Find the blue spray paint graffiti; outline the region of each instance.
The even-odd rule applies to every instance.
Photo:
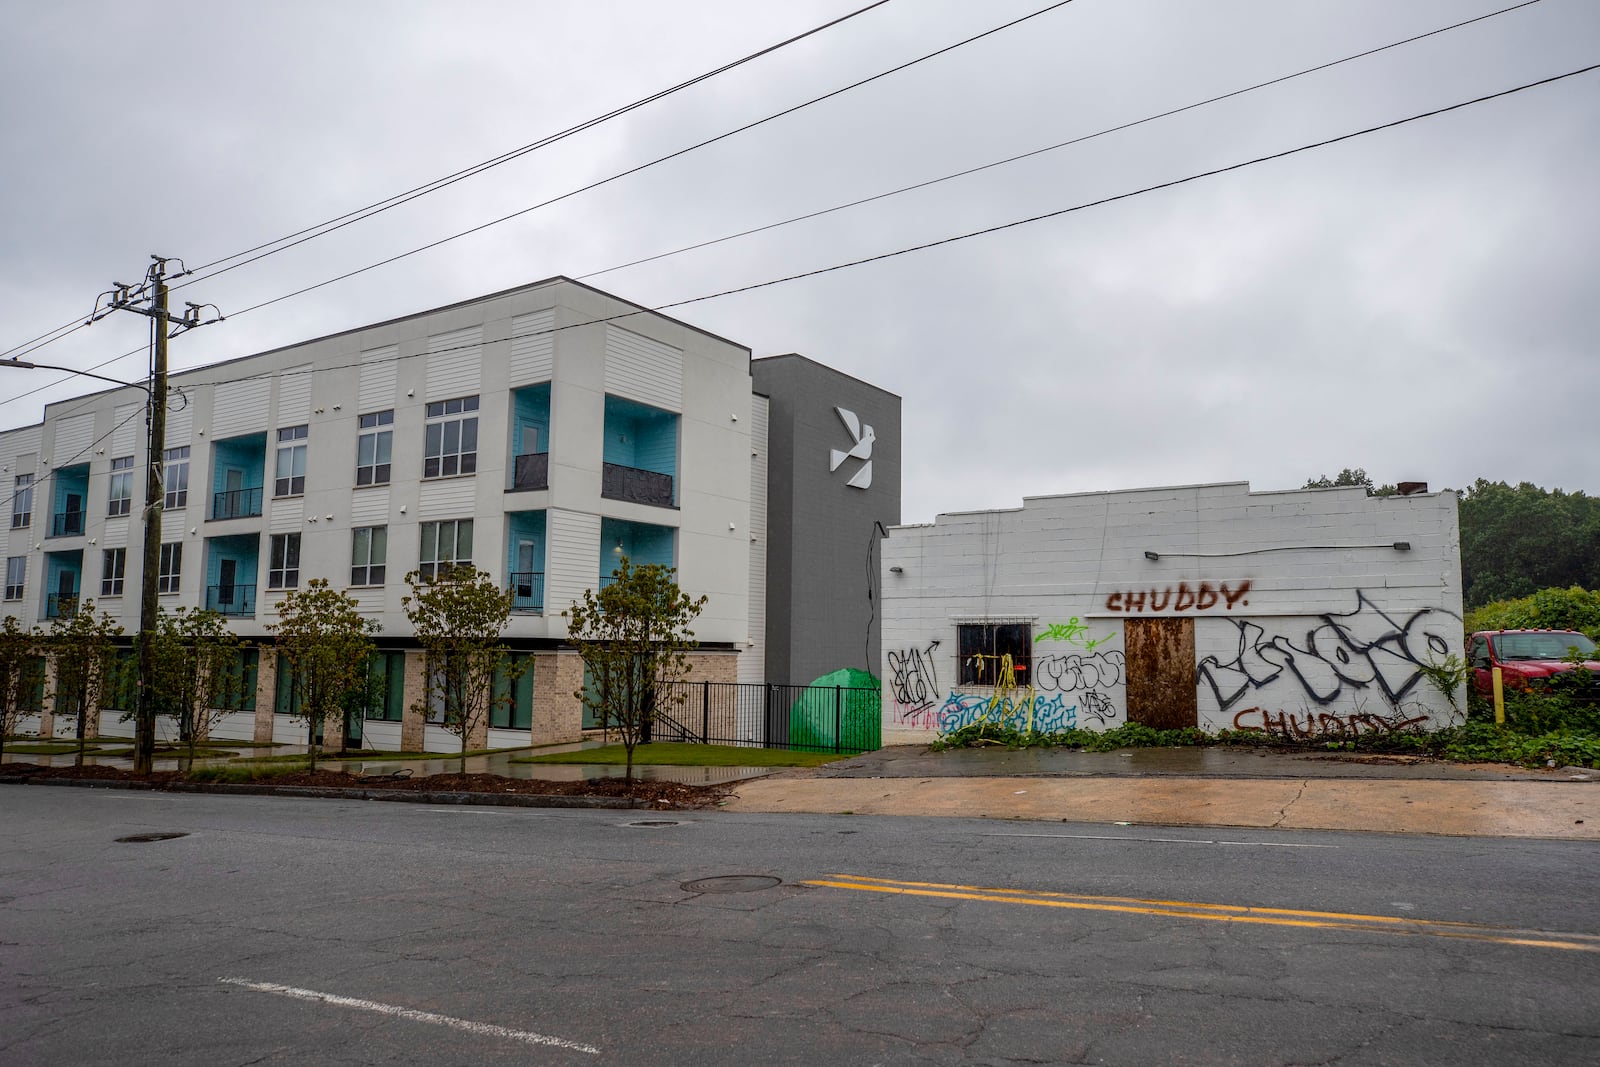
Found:
[[[952,692],[940,710],[938,722],[939,732],[946,733],[980,723],[1024,733],[1054,733],[1076,728],[1077,705],[1067,706],[1061,694],[1048,697],[1025,696],[1017,700],[998,695],[993,697]]]

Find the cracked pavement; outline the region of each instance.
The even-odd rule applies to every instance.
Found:
[[[1166,914],[1041,908],[982,900],[849,892],[801,883],[838,875],[1093,896],[1327,911],[1515,931],[1600,935],[1594,841],[1414,836],[1268,829],[1216,832],[1078,823],[1028,824],[976,818],[674,813],[665,827],[636,827],[637,813],[519,809],[449,809],[276,798],[149,795],[0,786],[0,1056],[8,1064],[840,1063],[901,1064],[1551,1063],[1600,1060],[1600,952],[1344,928],[1195,921]],[[275,984],[594,1046],[598,1055],[225,985],[220,977]],[[684,884],[721,875],[773,876],[779,885],[748,892],[693,891]],[[1296,780],[1269,814],[1292,817],[1313,799]],[[184,831],[184,838],[134,846],[113,838],[152,830]]]

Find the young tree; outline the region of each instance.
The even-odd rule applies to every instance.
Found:
[[[308,768],[316,769],[316,739],[330,718],[343,715],[347,705],[365,706],[372,682],[370,661],[375,649],[372,637],[380,625],[359,615],[359,602],[347,594],[333,589],[325,578],[313,578],[304,590],[289,590],[280,605],[278,622],[269,627],[278,637],[279,683],[292,686],[294,716],[308,726]]]
[[[23,629],[14,617],[6,616],[0,627],[0,756],[4,756],[4,739],[16,731],[22,717],[32,707],[32,695],[42,676],[37,646],[39,638],[32,629]]]
[[[56,676],[56,699],[58,712],[64,702],[75,711],[77,748],[74,766],[81,766],[83,761],[88,708],[102,708],[105,698],[120,682],[114,639],[124,633],[123,628],[107,616],[98,612],[92,600],[85,600],[73,605],[51,621],[47,642],[54,656]]]
[[[491,711],[513,699],[515,677],[521,672],[501,638],[511,613],[512,593],[499,587],[489,573],[465,564],[449,568],[428,579],[415,570],[405,577],[412,592],[401,599],[425,656],[428,677],[422,701],[414,708],[426,717],[430,708],[442,713],[443,725],[460,739],[463,773],[470,738],[489,718]],[[496,675],[507,680],[503,692],[496,694]]]
[[[237,705],[242,694],[244,680],[240,665],[241,649],[238,637],[228,630],[224,616],[215,611],[180,607],[173,615],[161,610],[156,637],[153,676],[148,681],[154,688],[157,713],[171,718],[188,750],[191,766],[198,743]]]
[[[614,581],[599,591],[585,590],[583,598],[562,614],[569,619],[569,641],[579,649],[593,683],[574,694],[595,712],[604,728],[618,731],[626,751],[626,778],[631,780],[634,749],[648,735],[657,714],[685,698],[673,683],[684,677],[690,669],[686,653],[697,646],[690,625],[708,601],[705,596],[693,600],[676,585],[674,568],[653,564],[634,567],[625,555],[614,573]]]

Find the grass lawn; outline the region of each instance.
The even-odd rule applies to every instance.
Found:
[[[634,753],[634,765],[770,767],[791,766],[819,766],[839,759],[852,758],[856,753],[803,752],[764,748],[683,743],[652,743],[637,746]],[[616,745],[535,756],[513,758],[513,763],[553,764],[625,765],[626,757],[624,746]]]
[[[392,761],[458,759],[463,755],[459,751],[401,752],[368,750],[360,752],[351,752],[341,756],[336,752],[318,751],[317,763],[330,762]],[[307,758],[304,753],[241,757],[231,762],[242,763],[305,762]],[[466,757],[471,757],[508,752],[527,751],[528,745],[509,748],[467,750]]]
[[[4,750],[6,754],[17,755],[51,755],[75,753],[78,749],[77,740],[59,740],[48,742],[7,742]],[[104,753],[95,741],[86,740],[84,746],[85,755]]]

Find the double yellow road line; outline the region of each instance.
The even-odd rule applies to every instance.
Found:
[[[1321,929],[1338,929],[1403,936],[1424,936],[1481,941],[1518,946],[1594,952],[1600,950],[1600,936],[1515,929],[1463,922],[1427,920],[1388,916],[1123,897],[1116,897],[883,879],[847,874],[833,874],[801,883],[809,886],[886,894],[1065,909],[1121,913],[1220,922]]]

